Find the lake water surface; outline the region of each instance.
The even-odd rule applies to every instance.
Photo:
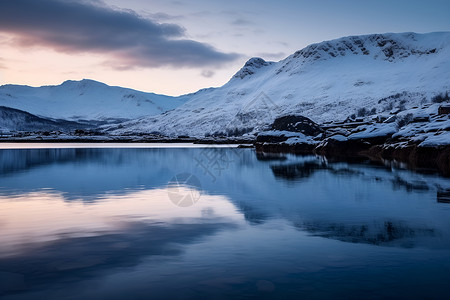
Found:
[[[0,299],[328,299],[450,299],[450,180],[433,174],[421,174],[395,167],[364,162],[333,162],[313,156],[261,155],[253,150],[210,146],[194,147],[185,145],[115,148],[52,147],[48,145],[43,149],[16,149],[24,146],[9,145],[0,150]]]

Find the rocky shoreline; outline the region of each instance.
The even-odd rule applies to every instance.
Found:
[[[38,138],[30,136],[26,138],[0,138],[0,143],[185,143],[215,145],[233,144],[243,148],[254,147],[257,152],[266,153],[290,153],[300,155],[319,155],[331,160],[346,160],[358,158],[365,158],[374,161],[394,161],[407,164],[410,169],[425,171],[438,171],[445,176],[450,176],[450,145],[424,146],[416,144],[396,141],[389,136],[354,140],[339,140],[329,139],[315,143],[288,143],[281,137],[276,137],[275,140],[261,142],[261,138],[257,139],[243,138],[226,138],[204,139],[184,137],[176,138],[159,138],[120,136],[99,136],[83,137],[79,136],[65,137],[50,137]]]
[[[289,116],[282,126],[276,121],[270,130],[259,135],[255,144],[256,151],[276,153],[314,154],[336,159],[346,159],[358,157],[368,158],[377,161],[395,161],[405,163],[411,168],[417,170],[437,170],[445,176],[450,176],[450,121],[449,114],[440,109],[438,113],[425,116],[411,114],[402,118],[398,117],[391,122],[388,118],[383,121],[353,120],[326,126],[319,126],[307,118],[300,116]],[[291,126],[295,124],[295,129]]]

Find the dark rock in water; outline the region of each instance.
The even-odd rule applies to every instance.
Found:
[[[272,130],[288,131],[295,132],[300,132],[308,136],[315,136],[323,132],[323,129],[317,124],[308,118],[302,116],[288,115],[289,116],[278,117],[274,122],[272,126]]]

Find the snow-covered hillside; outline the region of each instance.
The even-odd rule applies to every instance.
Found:
[[[79,121],[79,120],[100,121],[131,119],[160,114],[167,111],[175,108],[185,102],[186,97],[173,97],[141,92],[130,89],[109,86],[105,84],[91,80],[82,80],[80,81],[67,81],[60,85],[56,86],[45,86],[36,88],[27,86],[13,85],[6,85],[0,86],[0,106],[8,107],[22,110],[41,117]]]
[[[23,111],[6,107],[0,106],[0,137],[3,133],[7,133],[13,131],[26,131],[30,132],[43,131],[57,131],[62,130],[67,131],[78,129],[84,129],[89,127],[85,124],[82,124],[74,122],[62,120],[52,120],[41,118]]]
[[[430,102],[433,96],[450,90],[450,32],[423,34],[410,33],[392,34],[381,34],[347,37],[311,45],[276,63],[257,58],[250,59],[240,71],[224,86],[214,89],[206,89],[190,95],[186,103],[160,116],[147,117],[125,123],[119,128],[111,128],[113,133],[159,132],[165,135],[187,135],[201,137],[209,134],[256,132],[263,130],[277,117],[288,114],[297,114],[305,116],[319,123],[330,121],[342,121],[352,115],[387,114],[422,105]]]

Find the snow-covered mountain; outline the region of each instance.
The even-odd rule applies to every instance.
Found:
[[[177,107],[185,102],[186,97],[173,97],[141,92],[125,88],[109,86],[105,84],[91,80],[82,80],[80,81],[67,81],[60,85],[54,86],[33,87],[16,85],[6,85],[0,86],[0,106],[3,106],[22,110],[40,117],[58,119],[62,119],[76,121],[85,120],[98,122],[103,121],[121,120],[132,119],[148,116],[157,115]]]
[[[450,31],[426,34],[406,33],[395,34],[393,33],[346,37],[311,45],[278,62],[267,62],[260,58],[252,58],[222,88],[206,89],[190,95],[187,102],[173,110],[158,116],[147,117],[125,123],[118,128],[110,128],[112,133],[158,132],[165,135],[187,135],[201,137],[211,134],[257,132],[265,129],[277,117],[288,114],[297,114],[305,116],[316,122],[342,121],[352,115],[388,114],[429,103],[434,96],[450,90]]]

